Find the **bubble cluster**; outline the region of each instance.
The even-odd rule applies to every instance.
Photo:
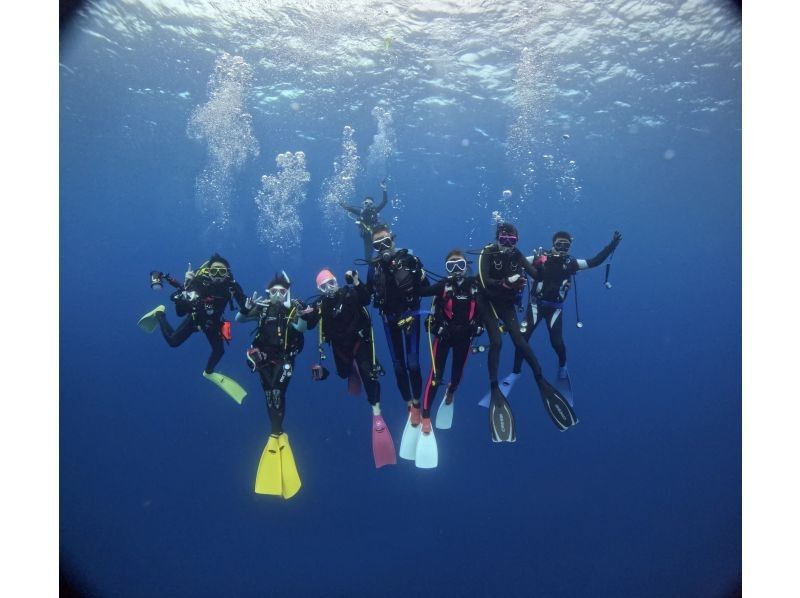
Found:
[[[378,177],[385,177],[387,173],[387,158],[395,151],[396,143],[396,137],[393,125],[393,117],[390,109],[375,105],[370,114],[376,119],[377,131],[373,138],[373,142],[368,149],[367,158],[368,166],[375,171]]]
[[[261,180],[262,186],[255,198],[258,215],[258,239],[274,252],[284,253],[288,250],[299,246],[303,227],[299,212],[299,208],[306,199],[307,185],[311,177],[306,167],[306,156],[301,150],[295,153],[287,152],[277,155],[276,160],[278,171],[275,175],[264,175]]]
[[[339,248],[341,244],[343,226],[347,212],[340,206],[355,194],[355,181],[359,168],[359,158],[356,144],[353,138],[354,130],[351,126],[344,126],[342,136],[342,153],[334,162],[334,175],[323,182],[323,192],[320,198],[323,216],[332,246]]]
[[[208,101],[194,109],[187,124],[187,134],[190,138],[207,141],[208,153],[205,168],[196,179],[196,198],[198,206],[202,213],[211,217],[213,225],[221,229],[227,225],[230,217],[231,191],[234,173],[241,169],[248,158],[258,156],[259,144],[253,134],[251,116],[245,109],[245,99],[252,83],[253,69],[241,57],[223,53],[217,60],[208,83]]]
[[[532,51],[526,47],[522,51],[515,78],[515,89],[512,100],[517,116],[508,133],[507,156],[522,179],[523,190],[531,186],[536,172],[535,148],[542,129],[543,122],[542,116],[545,103],[549,95],[550,76],[540,63],[538,63]],[[526,198],[524,192],[518,197],[521,204]]]

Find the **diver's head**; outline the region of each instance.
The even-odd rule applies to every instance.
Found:
[[[453,249],[448,254],[445,260],[445,268],[448,274],[458,279],[463,279],[467,269],[467,261],[463,252],[459,249]]]
[[[502,251],[507,252],[511,251],[516,245],[519,239],[517,228],[511,222],[498,222],[496,229],[496,240]]]
[[[374,206],[374,201],[372,197],[368,196],[364,198],[362,205],[362,209],[372,209]]]
[[[319,291],[326,297],[332,297],[339,289],[337,280],[330,270],[326,269],[322,269],[318,274],[316,278],[316,284]]]
[[[395,247],[394,240],[395,236],[386,224],[380,224],[373,228],[372,235],[372,244],[373,248],[379,255],[382,260],[387,261],[391,258],[394,253]]]
[[[268,283],[266,289],[271,303],[282,303],[287,308],[291,305],[290,286],[290,281],[284,270],[279,273],[276,273],[275,277]]]
[[[569,232],[563,231],[559,231],[554,234],[552,239],[553,245],[553,252],[561,255],[565,255],[569,252],[573,239]]]
[[[231,277],[229,261],[216,253],[210,257],[204,270],[207,277],[213,283],[221,283],[230,278]]]

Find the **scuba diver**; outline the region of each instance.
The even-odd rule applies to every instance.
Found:
[[[380,403],[380,384],[377,378],[384,373],[376,358],[373,331],[370,315],[366,308],[371,299],[365,285],[361,282],[357,271],[353,270],[345,273],[346,286],[339,287],[337,280],[329,270],[323,269],[316,277],[317,287],[321,294],[320,298],[306,309],[302,316],[310,330],[319,325],[319,349],[321,361],[325,359],[324,343],[328,343],[332,351],[337,374],[341,379],[348,379],[348,391],[352,394],[360,394],[362,385],[373,411],[372,434],[373,454],[376,468],[396,464],[395,447],[389,430],[381,414]],[[320,364],[315,364],[312,368],[312,379],[325,380],[330,372]]]
[[[481,403],[488,401],[492,438],[494,442],[515,442],[516,434],[512,411],[498,384],[498,368],[502,341],[501,334],[507,331],[517,349],[531,368],[548,413],[558,428],[563,431],[577,423],[577,418],[567,400],[544,378],[539,364],[531,348],[522,335],[515,311],[515,305],[519,295],[527,284],[526,273],[535,279],[538,273],[516,246],[519,238],[516,227],[508,222],[498,222],[496,229],[496,241],[480,250],[478,262],[478,275],[482,292],[477,298],[484,320],[484,324],[490,343],[488,358],[490,393]]]
[[[551,345],[559,358],[556,386],[573,406],[573,399],[570,379],[566,364],[567,358],[565,345],[562,336],[562,311],[570,286],[570,278],[579,271],[599,266],[612,255],[623,236],[618,231],[614,232],[611,242],[594,257],[589,259],[578,259],[568,253],[573,241],[572,237],[566,230],[554,233],[552,240],[553,245],[551,251],[545,251],[541,248],[532,256],[527,258],[537,269],[537,280],[534,286],[530,289],[525,319],[522,325],[524,339],[528,342],[540,321],[544,320],[547,326]],[[523,356],[518,349],[515,353],[513,370],[500,384],[507,397],[520,375]]]
[[[434,296],[430,312],[426,320],[432,365],[423,396],[421,426],[415,427],[417,438],[415,456],[416,467],[431,468],[438,466],[438,451],[430,420],[430,412],[438,389],[442,381],[448,354],[452,350],[453,357],[450,380],[443,399],[436,413],[436,427],[440,429],[450,429],[452,425],[455,393],[460,383],[473,338],[482,333],[482,316],[477,299],[480,289],[476,278],[467,276],[468,263],[463,251],[454,248],[445,258],[445,266],[448,276],[434,284],[420,291],[420,296]]]
[[[382,202],[376,206],[373,198],[369,196],[365,197],[361,208],[350,206],[341,201],[338,204],[354,217],[355,222],[359,227],[359,233],[363,241],[364,251],[364,259],[369,261],[372,255],[372,234],[374,229],[378,224],[378,213],[385,207],[388,202],[387,185],[384,179],[380,184],[382,191]]]
[[[415,458],[417,427],[421,424],[420,403],[422,384],[419,357],[420,327],[420,290],[430,285],[420,260],[407,249],[396,249],[394,241],[395,237],[386,223],[373,228],[372,245],[378,255],[371,260],[366,283],[368,293],[373,297],[373,304],[382,317],[385,333],[393,363],[398,388],[409,409],[409,417],[404,430],[399,453],[401,457],[411,460]]]
[[[177,290],[169,297],[174,302],[177,315],[185,318],[174,331],[167,320],[164,305],[160,305],[140,318],[138,325],[149,334],[159,327],[169,347],[178,347],[197,331],[204,332],[212,350],[202,375],[215,384],[240,404],[247,394],[242,387],[230,378],[214,371],[224,352],[224,342],[231,341],[230,322],[226,321],[223,314],[227,304],[232,310],[234,299],[241,310],[245,303],[245,295],[239,283],[235,281],[227,260],[216,253],[196,271],[192,271],[190,263],[183,285],[169,275],[156,271],[151,272],[151,287],[159,290],[164,279]]]
[[[236,316],[236,322],[257,321],[254,338],[246,354],[248,365],[253,372],[258,374],[265,395],[268,414],[271,424],[271,433],[260,459],[255,482],[255,493],[277,495],[289,499],[299,491],[301,484],[288,438],[283,429],[286,391],[293,373],[295,358],[302,350],[304,345],[303,332],[307,329],[307,325],[300,315],[307,307],[303,302],[291,299],[290,280],[283,270],[268,283],[266,300],[255,293],[245,301],[245,305]]]

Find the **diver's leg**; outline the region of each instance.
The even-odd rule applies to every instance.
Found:
[[[559,367],[565,367],[567,359],[566,348],[563,338],[563,324],[562,309],[552,309],[552,314],[543,315],[543,319],[546,319],[549,332],[550,341],[551,345],[558,357]]]
[[[404,401],[409,402],[412,398],[408,372],[405,361],[405,353],[403,343],[403,333],[396,324],[396,322],[390,322],[384,319],[384,328],[391,355],[395,375],[398,388]]]
[[[492,385],[496,385],[498,380],[498,376],[500,353],[502,345],[502,338],[499,326],[499,320],[496,318],[491,306],[492,304],[487,300],[479,300],[484,328],[489,339],[489,348],[487,361],[490,383]]]
[[[418,314],[413,316],[412,322],[410,326],[406,327],[403,334],[405,342],[405,351],[407,367],[412,395],[414,400],[418,402],[422,393],[422,380],[419,355],[420,335],[420,317]]]
[[[470,353],[471,341],[471,336],[466,336],[462,339],[460,339],[452,345],[453,359],[451,369],[451,377],[448,386],[447,393],[450,395],[454,394],[460,384],[467,359]]]
[[[221,323],[216,320],[212,320],[206,323],[204,332],[211,346],[212,351],[209,357],[205,371],[208,374],[212,373],[224,354],[224,344],[220,329]]]
[[[537,382],[542,378],[542,373],[541,368],[530,346],[524,338],[519,329],[519,323],[516,317],[514,306],[512,304],[502,305],[496,305],[498,314],[503,321],[516,348],[521,351],[525,360],[531,369]]]
[[[529,343],[531,337],[540,319],[537,305],[535,300],[528,305],[525,318],[526,324],[526,330],[523,336],[526,342]],[[524,357],[522,351],[521,351],[515,347],[515,354],[512,372],[516,374],[520,374]]]
[[[368,401],[374,408],[379,405],[380,399],[380,384],[377,379],[373,379],[374,374],[373,372],[372,349],[371,342],[361,342],[355,356],[355,361]]]
[[[450,348],[449,343],[437,337],[433,341],[432,351],[433,350],[432,368],[427,381],[422,402],[422,417],[426,418],[430,418],[430,409],[434,402],[438,389],[441,384],[443,376],[443,371],[446,365],[447,355]]]
[[[163,312],[157,312],[156,317],[163,336],[169,346],[174,348],[180,345],[194,333],[197,329],[192,316],[188,316],[181,322],[176,330],[172,329]]]

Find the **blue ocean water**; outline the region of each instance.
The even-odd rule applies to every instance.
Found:
[[[726,2],[366,2],[130,2],[89,2],[62,33],[60,64],[61,309],[60,536],[62,570],[72,585],[98,596],[726,596],[736,592],[741,578],[741,29],[739,13]],[[458,394],[454,429],[437,433],[441,459],[436,470],[419,470],[410,461],[376,471],[370,449],[370,412],[365,399],[349,397],[341,380],[312,383],[306,370],[317,357],[311,333],[288,392],[286,422],[304,487],[291,501],[253,494],[253,477],[270,429],[260,387],[244,363],[251,325],[234,325],[234,337],[219,368],[251,393],[239,407],[200,376],[209,347],[199,334],[177,349],[138,329],[136,319],[169,296],[149,289],[148,272],[154,268],[180,275],[219,250],[248,294],[260,290],[278,268],[288,270],[296,297],[314,295],[314,275],[324,266],[340,273],[363,256],[355,225],[330,204],[378,195],[385,176],[393,204],[384,211],[402,246],[412,248],[430,270],[442,273],[445,254],[453,247],[477,248],[493,239],[493,211],[517,222],[524,250],[548,245],[554,230],[570,230],[575,256],[592,257],[620,230],[624,237],[612,261],[610,291],[604,287],[602,267],[578,276],[582,329],[576,328],[572,297],[566,310],[565,335],[580,425],[561,435],[548,419],[527,368],[511,396],[518,429],[517,444],[492,444],[485,410],[475,405],[487,388],[486,357],[472,356]],[[376,329],[378,357],[390,373],[381,380],[384,415],[398,444],[405,419],[382,329]],[[544,330],[537,330],[532,345],[551,380],[557,364]],[[510,371],[512,350],[505,339],[501,372]],[[422,343],[423,371],[430,366]]]

